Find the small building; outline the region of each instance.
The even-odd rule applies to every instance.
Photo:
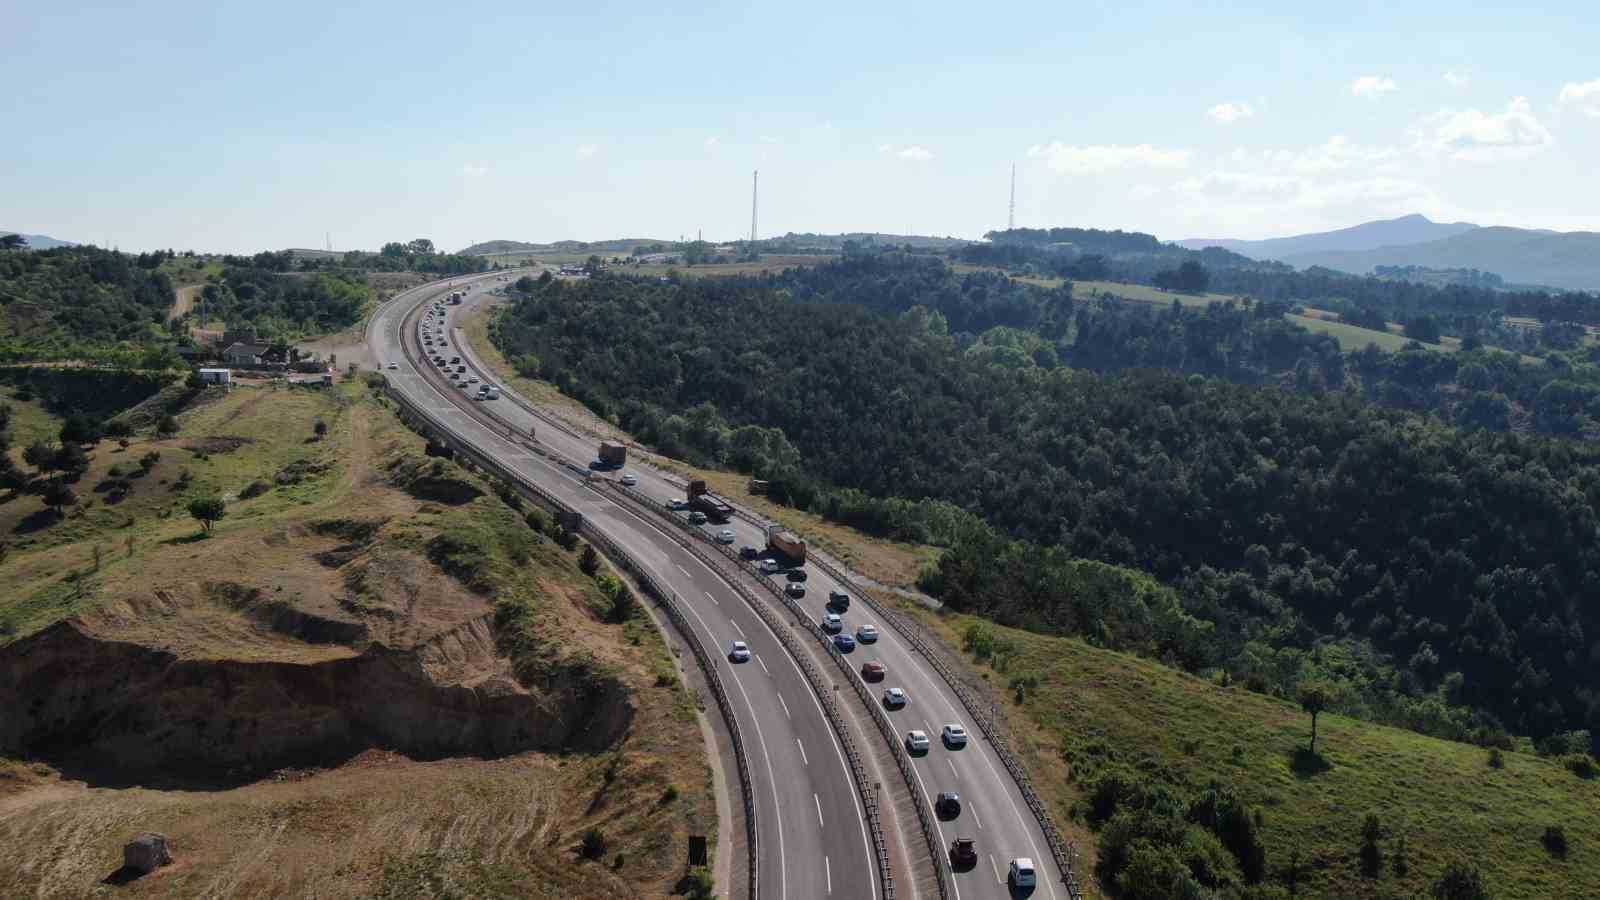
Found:
[[[223,361],[231,365],[241,366],[248,365],[262,365],[263,357],[270,349],[269,345],[256,343],[234,342],[224,349],[222,353]]]
[[[231,370],[224,368],[200,368],[197,373],[202,381],[208,384],[231,385]]]

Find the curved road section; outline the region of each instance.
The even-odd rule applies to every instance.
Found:
[[[762,898],[876,898],[880,895],[863,811],[836,735],[798,668],[769,629],[720,576],[658,530],[658,525],[598,495],[569,469],[531,452],[524,444],[467,412],[474,399],[413,364],[402,342],[418,342],[422,306],[464,287],[481,294],[498,276],[479,276],[423,286],[395,297],[375,314],[367,329],[368,344],[392,387],[445,425],[455,437],[533,481],[585,516],[586,522],[618,544],[661,584],[674,592],[703,644],[721,653],[721,675],[747,743],[756,806],[759,888]],[[726,656],[734,640],[744,641],[750,649],[750,661],[735,664]],[[465,354],[447,330],[445,358]],[[513,405],[502,399],[488,402],[501,414]]]

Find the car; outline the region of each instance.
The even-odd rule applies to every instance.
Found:
[[[637,475],[632,472],[626,472],[621,476],[620,480],[623,485],[632,487],[637,485],[638,481]]]
[[[697,511],[693,511],[689,513],[688,520],[689,524],[699,525],[707,523],[707,517],[703,512]]]
[[[717,533],[717,542],[724,544],[732,544],[735,539],[735,533],[730,529],[723,529]]]
[[[878,631],[872,624],[868,623],[862,625],[858,628],[856,638],[863,643],[873,643],[877,641],[878,637]]]
[[[757,558],[760,552],[758,548],[746,545],[740,548],[739,553],[740,557],[746,560],[753,560]]]
[[[463,375],[467,373],[467,368],[464,364],[462,365],[458,365],[456,368],[457,373]]]
[[[927,734],[923,731],[919,730],[911,730],[907,732],[905,739],[905,744],[908,750],[913,753],[926,752],[930,749],[931,744]]]
[[[881,661],[875,659],[867,662],[862,665],[861,670],[862,677],[869,682],[881,681],[885,677],[886,671],[885,667]]]
[[[682,510],[687,509],[688,503],[686,499],[674,497],[666,501],[667,508],[671,510]]]
[[[474,383],[474,384],[478,383],[480,379],[476,375],[472,375],[468,379],[470,383]]]
[[[790,598],[799,599],[805,597],[805,586],[799,583],[791,582],[785,586],[785,592]]]
[[[1013,859],[1010,864],[1008,874],[1008,882],[1015,888],[1034,887],[1036,883],[1036,872],[1032,859],[1023,857]]]
[[[828,613],[823,616],[822,625],[823,629],[832,634],[842,633],[843,627],[842,619],[836,614],[832,613]]]
[[[849,634],[841,633],[833,636],[834,647],[842,652],[851,652],[855,647],[855,641]]]
[[[886,708],[893,709],[903,708],[907,704],[908,700],[906,693],[902,688],[896,687],[892,687],[885,690],[883,694],[883,703]]]
[[[801,568],[791,568],[786,571],[786,576],[789,581],[794,582],[803,582],[807,581],[808,576],[805,570]]]
[[[460,364],[462,359],[458,356],[452,356],[449,362],[453,365]]]
[[[960,815],[962,806],[960,797],[956,792],[946,791],[938,794],[934,802],[934,809],[938,817],[944,820],[954,819]]]
[[[829,608],[843,612],[848,610],[850,602],[849,595],[841,591],[835,589],[829,591],[828,604]]]
[[[963,726],[957,723],[949,723],[942,728],[942,738],[945,744],[952,748],[964,747],[968,740],[968,735]]]
[[[761,561],[759,565],[760,571],[764,574],[773,575],[783,571],[783,565],[776,560],[768,558]]]
[[[396,362],[391,362],[386,366],[390,370],[397,370],[398,366]]]
[[[957,837],[952,843],[949,854],[952,869],[965,870],[975,867],[977,863],[977,856],[974,839],[969,837]]]
[[[469,383],[462,382],[458,384],[463,392],[471,392],[472,387]]]
[[[747,645],[744,641],[735,640],[731,644],[728,654],[730,661],[737,663],[747,662],[752,657]]]

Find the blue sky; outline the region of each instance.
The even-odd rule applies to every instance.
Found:
[[[1587,4],[1431,3],[968,3],[771,5],[742,3],[642,10],[629,4],[320,3],[11,4],[0,45],[12,86],[0,99],[0,227],[123,247],[239,251],[298,246],[368,247],[423,235],[450,250],[493,237],[541,241],[627,236],[732,238],[748,232],[750,171],[762,170],[760,232],[871,230],[975,237],[1005,223],[1009,167],[1018,168],[1017,223],[1132,228],[1166,237],[1269,237],[1419,211],[1437,219],[1600,231],[1600,55],[1600,19]]]

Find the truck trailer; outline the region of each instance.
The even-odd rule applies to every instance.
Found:
[[[691,510],[702,512],[711,522],[726,523],[732,515],[732,507],[719,496],[708,491],[704,480],[697,479],[689,483],[687,497]]]
[[[602,441],[599,447],[598,459],[602,468],[619,469],[626,463],[626,448],[624,444]]]
[[[791,567],[798,567],[806,561],[807,543],[797,535],[778,524],[768,524],[765,529],[767,538],[767,548],[775,558],[786,563]]]

